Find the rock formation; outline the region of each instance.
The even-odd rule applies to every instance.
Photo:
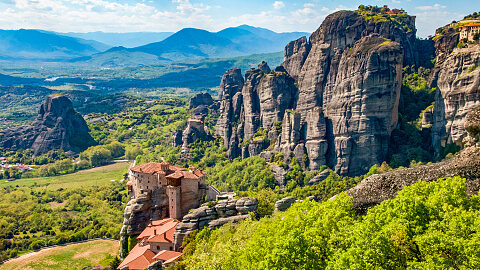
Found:
[[[192,109],[196,108],[199,106],[210,106],[214,104],[214,100],[213,99],[209,93],[197,93],[197,94],[193,96],[190,100],[189,108]]]
[[[371,166],[384,160],[388,147],[391,132],[397,126],[398,108],[403,63],[416,63],[414,17],[405,16],[401,27],[391,20],[380,21],[369,20],[357,12],[341,11],[328,16],[317,31],[308,40],[304,37],[287,45],[285,49],[285,59],[282,66],[271,72],[264,62],[256,69],[247,70],[244,81],[239,69],[229,70],[223,77],[219,94],[221,106],[216,135],[223,138],[230,158],[245,157],[260,153],[267,148],[284,154],[287,164],[293,155],[304,168],[308,162],[308,169],[317,170],[323,165],[328,165],[341,175],[358,175],[366,172]]]
[[[11,128],[0,132],[0,147],[14,151],[21,149],[32,149],[35,156],[44,154],[51,150],[59,149],[71,154],[78,153],[95,144],[95,142],[89,134],[89,129],[85,121],[81,115],[74,110],[72,103],[68,98],[62,95],[49,95],[41,106],[37,118],[32,124]]]
[[[433,147],[437,154],[440,152],[441,148],[449,144],[456,144],[463,147],[462,141],[468,135],[463,126],[466,116],[469,111],[480,104],[480,45],[470,45],[466,48],[453,49],[453,52],[447,55],[440,55],[437,60],[443,60],[436,67],[433,81],[438,90],[436,94],[433,119],[432,134]],[[442,50],[446,45],[437,42],[438,50]]]
[[[190,144],[198,140],[207,140],[212,139],[208,129],[204,123],[205,117],[209,114],[209,110],[216,110],[216,104],[209,93],[198,93],[190,99],[190,112],[193,116],[187,121],[187,125],[184,130],[178,130],[173,133],[172,140],[172,147],[182,146],[186,147]]]
[[[285,211],[289,208],[290,208],[292,204],[296,202],[296,199],[292,197],[285,197],[275,203],[275,211],[281,211],[281,212]]]
[[[175,249],[178,249],[182,245],[184,237],[195,230],[201,230],[206,227],[210,229],[215,229],[227,223],[236,222],[248,218],[250,212],[255,212],[259,203],[256,199],[244,198],[240,199],[224,200],[218,201],[215,205],[209,206],[209,203],[205,204],[199,208],[193,210],[188,215],[184,216],[182,222],[177,225],[174,235],[174,241]]]
[[[359,212],[364,213],[369,208],[386,200],[393,199],[403,187],[411,185],[420,180],[428,182],[447,177],[460,176],[467,179],[467,195],[478,194],[480,187],[480,145],[467,147],[451,159],[429,165],[425,165],[413,168],[392,171],[382,174],[373,175],[365,179],[358,185],[347,192],[347,194],[353,197],[353,207]],[[465,128],[469,133],[468,137],[472,139],[473,143],[478,144],[480,133],[480,107],[470,111],[465,124]]]

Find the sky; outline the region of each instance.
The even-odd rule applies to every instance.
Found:
[[[338,10],[355,9],[361,4],[382,6],[386,4],[391,8],[403,8],[411,15],[417,15],[417,36],[422,37],[433,35],[436,28],[447,24],[454,20],[460,20],[466,15],[480,11],[480,0],[474,0],[384,0],[362,1],[346,0],[342,1],[332,0],[196,0],[38,0],[0,0],[0,29],[40,29],[61,32],[92,32],[96,31],[111,32],[174,32],[187,27],[201,28],[211,31],[218,31],[225,28],[244,24],[271,29],[277,32],[290,32],[295,31],[312,32],[318,28],[327,15]]]

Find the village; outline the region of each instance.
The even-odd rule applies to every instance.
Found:
[[[20,177],[21,174],[32,170],[35,165],[25,165],[20,163],[10,164],[8,162],[6,157],[0,157],[0,180],[3,177],[7,182],[14,181],[18,178],[16,176]]]

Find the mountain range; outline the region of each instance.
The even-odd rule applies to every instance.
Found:
[[[72,37],[85,39],[90,40],[94,40],[108,45],[111,47],[121,46],[129,48],[136,47],[151,43],[156,42],[163,40],[173,34],[173,32],[138,32],[116,33],[111,33],[96,31],[97,32],[77,33],[72,32],[64,33],[58,33],[58,34]]]
[[[56,34],[49,31],[20,29],[21,30],[0,30],[0,59],[13,60],[44,60],[51,61],[67,59],[88,55],[108,49],[109,46],[96,41],[70,37]]]
[[[173,34],[165,32],[151,33],[105,33],[101,32],[83,33],[58,33],[40,30],[1,30],[0,35],[0,59],[15,60],[66,61],[89,64],[97,66],[124,66],[152,64],[203,58],[221,58],[282,51],[285,43],[309,34],[300,32],[282,33],[277,33],[267,29],[254,27],[246,25],[235,27],[227,28],[217,32],[210,32],[205,30],[192,28],[185,28]],[[126,47],[139,44],[142,42],[150,42],[133,48]]]

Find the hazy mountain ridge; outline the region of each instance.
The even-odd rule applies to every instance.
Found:
[[[0,56],[5,59],[18,59],[41,60],[60,60],[89,55],[108,49],[109,46],[96,41],[70,37],[59,35],[52,32],[36,30],[19,29],[21,30],[0,30]]]
[[[175,33],[173,32],[138,32],[116,33],[111,33],[99,31],[94,32],[80,33],[71,32],[65,33],[59,33],[57,34],[90,40],[94,40],[108,45],[114,47],[120,46],[129,48],[136,47],[155,42],[161,41]]]

